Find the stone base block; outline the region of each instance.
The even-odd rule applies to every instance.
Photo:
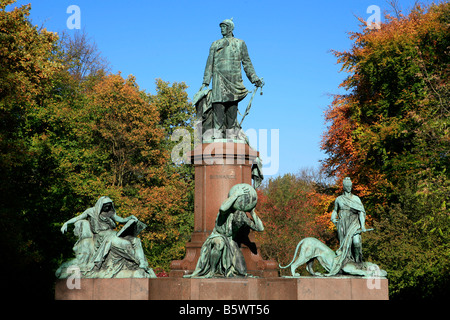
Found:
[[[229,278],[197,279],[167,277],[165,278],[137,279],[80,279],[80,289],[69,289],[66,280],[58,280],[55,287],[55,299],[60,300],[388,300],[388,280],[384,278],[364,278],[342,277],[319,278],[309,277],[291,278],[287,277],[261,278]]]
[[[297,280],[297,300],[388,300],[388,280],[384,278],[334,277],[326,278],[301,277],[299,278],[291,278]]]
[[[149,300],[388,300],[388,280],[384,278],[374,279],[343,277],[325,278],[302,277],[298,278],[270,278],[202,279],[172,278],[166,278],[150,279]]]
[[[68,280],[64,279],[58,280],[55,285],[55,299],[58,300],[149,300],[149,278],[114,278],[112,279],[90,279]],[[74,281],[79,281],[79,286],[78,284]]]

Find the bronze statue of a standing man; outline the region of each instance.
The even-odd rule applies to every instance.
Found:
[[[256,74],[248,53],[246,43],[242,40],[235,38],[233,34],[234,24],[231,19],[227,19],[220,23],[221,32],[224,37],[212,43],[206,65],[203,80],[203,84],[199,91],[201,91],[208,87],[212,78],[212,92],[211,96],[212,108],[212,129],[215,129],[214,138],[217,139],[226,137],[227,129],[235,129],[239,127],[237,120],[238,103],[245,98],[248,92],[243,83],[241,68],[241,63],[249,81],[259,87],[263,86],[263,82]]]

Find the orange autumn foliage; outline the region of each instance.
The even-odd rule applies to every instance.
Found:
[[[139,90],[134,77],[123,78],[119,74],[107,76],[93,88],[89,95],[91,102],[89,112],[96,120],[90,123],[88,130],[108,154],[107,160],[109,171],[108,188],[116,190],[116,200],[119,208],[124,216],[133,214],[149,226],[140,235],[143,242],[144,249],[150,261],[150,265],[167,269],[169,262],[184,254],[184,243],[192,224],[191,200],[192,182],[185,179],[186,168],[180,172],[172,166],[169,149],[167,143],[166,127],[162,125],[157,101],[164,99],[169,105],[175,96],[178,108],[173,108],[173,114],[188,104],[186,93],[184,99],[179,99],[180,88],[177,84],[171,87],[161,80],[157,80],[158,89],[164,86],[164,92],[154,97],[149,97]],[[172,127],[178,124],[172,120]]]
[[[352,177],[355,188],[355,193],[362,197],[368,197],[382,206],[386,203],[386,195],[394,189],[396,184],[402,177],[422,170],[427,166],[444,168],[449,160],[438,155],[445,153],[449,143],[448,136],[437,131],[446,132],[449,126],[445,122],[445,115],[448,111],[448,51],[448,32],[444,16],[448,14],[449,3],[427,7],[415,6],[408,15],[399,14],[396,18],[387,14],[379,30],[366,28],[365,21],[361,18],[361,32],[350,32],[350,38],[353,42],[352,49],[342,52],[332,51],[343,68],[349,75],[339,86],[347,90],[346,94],[335,95],[334,100],[325,112],[325,120],[329,125],[322,138],[322,148],[328,156],[322,163],[324,172],[337,178],[337,185],[341,186],[342,179],[346,176]],[[425,143],[434,150],[434,156],[426,155]]]
[[[376,231],[363,235],[363,248],[365,257],[375,262],[388,272],[390,297],[422,299],[448,296],[449,268],[449,249],[449,227],[450,145],[450,51],[449,29],[450,3],[444,1],[424,6],[416,3],[407,15],[397,11],[395,16],[387,14],[379,29],[370,30],[361,18],[361,31],[349,33],[353,42],[350,51],[333,52],[348,77],[339,85],[348,92],[336,96],[324,115],[328,126],[322,140],[322,148],[328,156],[322,163],[324,173],[337,178],[338,193],[344,176],[350,176],[353,182],[355,193],[360,196],[368,214],[367,225],[372,224]]]
[[[188,168],[176,166],[172,163],[170,146],[167,142],[167,130],[162,119],[158,102],[163,100],[170,105],[175,98],[177,107],[172,109],[173,115],[178,112],[186,114],[183,108],[191,108],[183,91],[184,84],[171,85],[161,80],[156,80],[157,88],[164,88],[163,92],[159,91],[156,96],[151,96],[140,90],[133,75],[124,80],[120,73],[100,77],[93,83],[82,84],[84,91],[80,98],[81,102],[70,104],[58,102],[44,114],[47,118],[50,114],[55,124],[61,122],[64,129],[56,139],[52,148],[61,165],[58,169],[64,175],[74,197],[78,199],[80,212],[102,195],[107,195],[114,201],[118,214],[124,217],[134,215],[149,226],[140,235],[146,255],[151,266],[167,270],[171,261],[184,255],[184,246],[193,224],[192,195],[193,185]],[[172,120],[170,129],[187,124]],[[61,105],[64,111],[57,111]]]
[[[304,176],[288,174],[283,176],[271,179],[258,190],[258,198],[257,213],[264,223],[264,232],[254,234],[264,259],[273,259],[283,265],[288,263],[292,257],[298,242],[306,237],[315,237],[333,247],[336,243],[334,235],[334,226],[330,221],[331,213],[330,208],[334,198],[329,195],[318,192],[314,182]]]
[[[153,175],[152,166],[160,166],[168,160],[168,152],[162,149],[160,145],[163,135],[163,129],[157,127],[159,120],[159,114],[156,110],[156,106],[146,102],[136,83],[135,78],[131,76],[125,80],[120,74],[108,76],[94,87],[90,95],[92,102],[87,110],[82,112],[90,112],[97,120],[87,127],[89,131],[95,134],[105,143],[111,153],[111,184],[119,186],[129,183],[139,175]]]

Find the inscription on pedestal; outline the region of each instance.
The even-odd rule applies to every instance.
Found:
[[[218,174],[214,175],[210,175],[210,179],[236,179],[236,175],[223,175]]]

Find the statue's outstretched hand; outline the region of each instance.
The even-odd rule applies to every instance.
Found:
[[[264,80],[263,82],[262,78],[257,78],[259,79],[254,82],[254,83],[256,86],[257,87],[263,87],[264,85]]]
[[[61,226],[61,231],[63,235],[67,230],[67,223],[64,223],[62,227]]]

